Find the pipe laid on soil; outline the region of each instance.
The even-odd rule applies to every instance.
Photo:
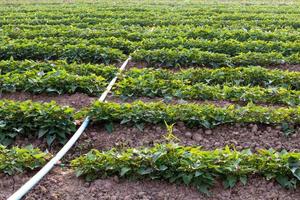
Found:
[[[88,116],[87,116],[79,128],[61,150],[37,173],[18,190],[12,195],[7,199],[10,200],[18,200],[20,199],[27,193],[43,178],[68,151],[75,143],[88,125],[90,121],[90,117]],[[98,101],[103,102],[114,84],[115,84],[119,75],[125,68],[131,58],[130,56],[122,65],[119,72],[111,81],[104,92],[102,94]]]

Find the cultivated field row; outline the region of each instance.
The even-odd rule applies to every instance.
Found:
[[[81,124],[86,116],[90,116],[91,123],[77,143],[46,178],[24,198],[31,199],[185,199],[210,199],[196,190],[215,199],[275,199],[299,199],[300,164],[300,67],[299,4],[257,5],[232,2],[229,7],[226,3],[214,4],[194,1],[173,3],[169,1],[145,2],[126,2],[119,0],[119,4],[104,0],[102,4],[68,3],[62,4],[4,5],[0,10],[0,199],[5,199],[49,161],[69,139]],[[108,84],[118,73],[120,64],[130,56],[132,60],[119,77],[105,103],[96,101]]]

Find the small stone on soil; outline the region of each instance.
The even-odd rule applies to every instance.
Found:
[[[186,137],[191,138],[192,137],[192,133],[190,132],[186,132],[185,135]]]
[[[252,127],[251,132],[253,132],[253,133],[258,131],[258,127],[255,123]]]
[[[212,130],[208,129],[206,130],[205,131],[206,136],[207,135],[211,135],[212,134]]]
[[[177,135],[181,134],[180,130],[176,129],[178,128],[173,128],[173,134],[179,134]]]
[[[194,140],[198,142],[202,141],[203,138],[202,135],[201,135],[197,133],[193,135],[193,140]]]

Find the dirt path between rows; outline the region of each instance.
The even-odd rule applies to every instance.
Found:
[[[212,150],[216,148],[221,148],[227,145],[234,146],[239,150],[249,148],[254,151],[262,148],[267,149],[272,148],[279,151],[283,149],[290,151],[300,151],[300,129],[298,128],[294,133],[286,137],[279,127],[252,124],[246,125],[237,124],[235,125],[224,125],[211,129],[194,128],[192,129],[188,128],[181,123],[179,123],[174,126],[173,131],[174,135],[179,139],[178,142],[183,145],[194,145],[201,146],[206,150]],[[164,136],[167,134],[167,129],[163,126],[146,125],[143,131],[140,131],[137,127],[123,126],[116,124],[113,127],[113,133],[108,133],[104,126],[105,125],[96,125],[89,127],[80,140],[81,148],[83,150],[85,146],[102,150],[106,150],[115,147],[123,148],[126,147],[151,146],[155,143],[167,142]]]
[[[200,199],[207,200],[243,200],[247,199],[264,200],[291,200],[300,199],[300,189],[292,190],[283,189],[279,184],[274,181],[266,181],[264,178],[255,176],[249,177],[248,182],[244,187],[240,182],[233,189],[224,189],[221,182],[216,182],[216,185],[210,190],[212,195],[208,197],[198,192],[195,188],[185,186],[182,184],[172,184],[165,181],[155,180],[126,180],[113,177],[97,180],[91,183],[87,183],[81,178],[75,177],[73,171],[61,169],[57,167],[42,180],[24,199],[29,200],[37,200],[41,199],[46,200],[187,200],[196,200]],[[30,176],[30,174],[15,176],[15,181],[10,177],[4,176],[0,177],[0,200],[3,200],[13,193],[13,188],[18,189]]]
[[[238,150],[249,148],[253,151],[260,149],[267,149],[272,148],[279,151],[284,150],[300,152],[300,129],[296,128],[296,132],[286,137],[279,126],[275,127],[271,126],[251,124],[245,125],[240,124],[230,125],[223,125],[213,129],[193,128],[194,129],[187,128],[183,123],[176,123],[173,129],[173,133],[178,139],[178,143],[182,145],[193,145],[200,146],[205,150],[212,150],[218,148],[222,148],[227,145],[235,148]],[[151,146],[156,143],[163,143],[168,141],[165,138],[167,131],[165,126],[161,125],[146,125],[142,131],[133,126],[113,124],[113,132],[109,133],[104,127],[104,124],[99,124],[95,125],[90,125],[80,138],[76,144],[65,157],[62,161],[67,162],[75,157],[88,152],[89,150],[93,148],[101,150],[108,150],[113,147],[121,149],[130,147]],[[46,143],[37,139],[20,138],[12,145],[23,146],[30,144],[43,150],[47,150],[54,154],[63,146],[56,144],[49,148]]]

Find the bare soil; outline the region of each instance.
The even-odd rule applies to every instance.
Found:
[[[245,186],[239,183],[232,189],[224,189],[221,182],[217,181],[214,187],[210,190],[211,196],[209,197],[198,192],[195,188],[185,186],[182,184],[172,184],[165,181],[153,180],[128,180],[120,179],[116,177],[112,177],[104,179],[99,179],[91,183],[87,183],[81,178],[75,178],[73,170],[66,170],[56,167],[53,171],[42,180],[24,199],[29,200],[36,200],[40,199],[51,200],[119,200],[174,200],[196,200],[200,199],[215,200],[242,200],[246,199],[265,200],[291,200],[300,199],[300,189],[292,190],[283,189],[279,184],[274,181],[266,181],[264,178],[255,176],[249,177],[249,181]],[[4,175],[0,176],[0,200],[4,200],[25,182],[32,174],[15,175],[14,180],[10,177]]]
[[[213,129],[193,128],[188,128],[182,123],[177,123],[173,128],[173,134],[179,139],[175,141],[182,145],[193,145],[200,146],[205,150],[212,150],[218,148],[222,148],[227,145],[240,150],[249,148],[253,151],[257,151],[259,149],[268,149],[272,148],[279,151],[283,149],[298,152],[300,151],[300,128],[296,128],[296,132],[286,137],[279,126],[270,126],[251,124],[245,125],[241,124],[229,125],[222,125]],[[145,125],[143,130],[138,129],[137,127],[114,124],[112,133],[110,133],[105,129],[104,124],[96,124],[94,125],[90,125],[80,138],[76,144],[64,158],[62,161],[68,163],[68,161],[82,154],[86,153],[91,149],[108,150],[113,147],[120,149],[131,147],[148,146],[152,146],[157,143],[161,143],[168,142],[166,138],[167,132],[166,127],[161,125]],[[13,145],[18,146],[25,146],[30,144],[43,150],[46,150],[54,154],[59,151],[62,145],[56,143],[49,148],[46,143],[37,139],[17,139]]]
[[[244,125],[240,124],[232,125],[225,125],[219,126],[213,129],[194,128],[192,129],[188,128],[181,123],[177,123],[173,128],[173,134],[178,138],[177,142],[183,145],[194,145],[201,146],[206,150],[212,150],[218,148],[222,148],[227,145],[234,146],[239,150],[249,148],[254,151],[262,148],[267,149],[272,148],[279,151],[283,149],[290,151],[300,151],[300,130],[298,127],[295,132],[289,136],[285,136],[280,126],[269,126],[252,124]],[[108,133],[103,125],[94,125],[89,127],[79,142],[81,145],[81,151],[85,152],[85,146],[89,147],[86,149],[94,148],[102,150],[106,150],[114,147],[119,148],[145,146],[151,146],[156,143],[166,142],[165,138],[167,131],[165,127],[157,125],[146,125],[142,131],[135,127],[125,126],[114,124],[112,133]]]
[[[294,65],[285,64],[283,65],[271,66],[267,68],[274,69],[286,70],[291,71],[300,71],[300,64]]]

